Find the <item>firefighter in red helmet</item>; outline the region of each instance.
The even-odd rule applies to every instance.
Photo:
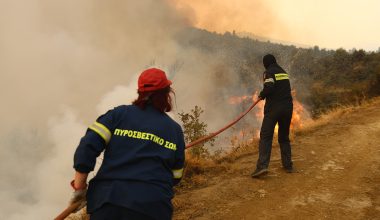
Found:
[[[90,220],[111,219],[155,219],[160,220],[171,219],[173,210],[171,200],[174,194],[172,188],[181,180],[184,163],[184,152],[185,144],[182,130],[179,124],[169,117],[166,113],[172,110],[171,87],[172,82],[168,80],[164,71],[156,68],[151,68],[142,72],[138,80],[138,98],[130,105],[121,105],[100,116],[88,129],[76,150],[74,157],[74,168],[76,172],[75,178],[72,184],[74,189],[80,192],[87,192],[87,211],[90,215]],[[96,159],[104,151],[104,157],[100,168],[95,177],[90,181],[87,189],[86,181],[89,172],[93,171]]]

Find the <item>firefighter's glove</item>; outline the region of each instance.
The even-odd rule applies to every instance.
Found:
[[[80,210],[82,208],[86,205],[86,200],[87,188],[87,184],[84,188],[80,189],[76,189],[74,186],[74,179],[71,183],[71,185],[74,190],[74,191],[71,197],[70,201],[70,205],[80,202],[80,206],[75,210]]]

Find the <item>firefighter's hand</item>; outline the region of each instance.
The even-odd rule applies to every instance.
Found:
[[[73,193],[70,201],[69,206],[72,206],[76,209],[72,212],[75,213],[77,212],[86,206],[87,202],[86,198],[87,188],[79,190],[75,190]]]
[[[74,185],[74,180],[73,182],[72,180],[71,185],[74,190],[74,191],[70,200],[70,204],[73,204],[77,202],[85,202],[86,200],[87,186],[86,184],[77,188]]]
[[[82,202],[86,201],[86,197],[87,189],[81,189],[83,190],[78,190],[74,191],[70,200],[70,204],[73,204],[77,202]]]

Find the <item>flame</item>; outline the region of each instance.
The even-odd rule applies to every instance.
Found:
[[[233,133],[231,136],[231,143],[233,146],[240,145],[246,145],[252,143],[258,137],[259,131],[259,123],[258,118],[262,119],[264,115],[263,110],[264,104],[263,102],[259,102],[254,110],[249,114],[253,114],[254,121],[252,121],[252,115],[250,120],[247,118],[235,126]],[[233,96],[228,99],[228,103],[232,105],[240,105],[244,109],[249,107],[247,106],[251,104],[258,99],[258,92],[256,91],[253,95]]]
[[[230,97],[228,102],[230,103],[228,104],[239,104],[243,102],[252,98],[252,96],[244,95],[246,96],[234,96]]]
[[[265,102],[263,101],[259,101],[261,102],[257,103],[256,108],[257,110],[255,114],[257,119],[259,119],[261,122],[264,117],[264,108]],[[253,101],[258,99],[258,92],[256,91],[253,96]]]
[[[293,112],[291,124],[291,129],[295,129],[302,128],[303,126],[303,121],[309,117],[308,113],[306,112],[304,107],[296,98],[296,91],[294,90],[292,90],[293,102]]]
[[[302,104],[297,100],[296,95],[296,91],[292,89],[293,105],[293,112],[291,124],[291,129],[295,129],[302,128],[304,120],[309,117]],[[256,118],[260,121],[262,121],[264,117],[264,110],[265,102],[263,101],[258,103],[256,107],[259,111],[256,111]],[[257,91],[254,95],[254,100],[257,99]],[[276,133],[278,130],[278,124],[276,124],[275,131]]]
[[[308,113],[305,109],[303,105],[297,100],[296,95],[296,91],[292,89],[293,103],[293,112],[292,119],[290,127],[291,130],[298,129],[303,127],[303,121],[310,117]],[[239,139],[242,141],[250,135],[246,132],[251,130],[253,137],[259,138],[260,132],[259,126],[255,129],[244,127],[242,128],[233,135],[235,141]],[[250,100],[253,101],[257,100],[258,96],[257,90],[253,95],[235,96],[229,98],[228,104],[235,105],[247,102]],[[264,117],[264,111],[265,101],[261,101],[256,105],[254,113],[257,122],[261,124]],[[278,124],[276,124],[274,132],[278,135]]]

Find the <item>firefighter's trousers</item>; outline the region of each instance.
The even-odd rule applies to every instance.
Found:
[[[90,214],[90,220],[152,220],[154,219],[150,217],[143,214],[127,208],[115,205],[109,203],[105,203],[101,208],[97,209],[94,213]]]
[[[257,170],[268,168],[270,160],[274,130],[277,123],[278,123],[278,141],[280,146],[281,154],[282,166],[286,169],[292,168],[291,147],[289,137],[289,132],[293,109],[293,105],[291,102],[289,103],[280,104],[276,105],[271,105],[268,109],[266,105],[264,113],[264,117],[260,133],[259,152],[259,157],[257,163]]]

